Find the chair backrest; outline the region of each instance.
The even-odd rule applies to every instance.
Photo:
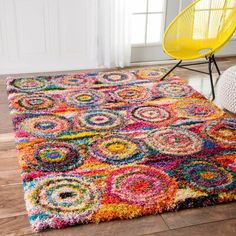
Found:
[[[191,50],[195,51],[195,58],[198,51],[198,58],[212,54],[221,48],[231,37],[235,31],[236,27],[236,0],[197,0],[178,15],[169,26],[166,31],[163,38],[163,47],[165,52],[169,55],[173,57],[175,56],[175,52],[183,50]],[[183,58],[177,58],[175,59],[195,59],[190,57],[190,54],[187,53],[183,54]],[[181,57],[181,53],[177,55]]]

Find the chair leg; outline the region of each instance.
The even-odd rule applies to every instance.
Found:
[[[170,73],[182,63],[182,60],[181,60],[169,71],[168,72],[168,73],[163,76],[160,81],[167,77]]]
[[[211,85],[212,95],[212,101],[214,101],[215,97],[214,85],[213,81],[212,68],[212,63],[214,63],[214,59],[211,57],[207,60],[209,60],[208,66],[209,70],[209,73]]]
[[[212,59],[214,64],[219,75],[220,77],[221,73],[217,63],[215,59],[215,57],[213,54]]]

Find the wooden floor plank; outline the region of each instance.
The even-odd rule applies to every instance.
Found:
[[[15,141],[10,141],[2,142],[0,137],[0,147],[1,153],[5,152],[5,153],[9,151],[10,150],[15,149],[16,147]]]
[[[8,151],[12,152],[13,148],[15,151],[16,147],[15,139],[15,135],[12,128],[11,132],[5,133],[4,131],[2,134],[0,129],[0,157],[4,157],[4,152],[6,156],[6,154]]]
[[[9,112],[8,105],[4,104],[6,105],[1,105],[1,116],[0,129],[0,133],[5,133],[12,132],[13,128],[12,119]]]
[[[22,215],[26,214],[24,198],[22,185],[20,184],[12,184],[14,185],[0,186],[0,212],[0,219],[1,219],[9,217]]]
[[[3,145],[4,143],[5,142],[12,142],[10,141],[14,142],[15,140],[15,135],[12,129],[11,132],[7,133],[6,131],[6,133],[2,132],[0,134],[0,141]]]
[[[236,218],[236,202],[235,202],[233,203],[232,203],[203,208],[193,209],[189,209],[180,211],[173,213],[168,213],[162,214],[162,217],[170,229],[174,229],[200,224],[213,222],[217,221],[230,219],[235,218]]]
[[[6,162],[8,159],[13,159],[15,160],[17,156],[17,153],[16,148],[12,148],[14,149],[10,149],[6,151],[8,152],[0,150],[0,160],[3,159],[5,159]],[[6,163],[6,166],[10,165],[12,163]],[[0,169],[1,171],[1,167],[4,168],[0,165]]]
[[[33,233],[32,232],[32,230],[30,224],[29,224],[27,215],[21,215],[23,216],[18,216],[1,219],[0,220],[0,235],[3,236],[21,236],[29,234]]]
[[[2,92],[0,89],[1,94],[2,93],[0,97],[0,104],[1,106],[7,104],[8,104],[8,101],[7,97],[8,97],[6,93],[7,92],[3,90]]]
[[[236,234],[236,219],[231,219],[233,220],[228,220],[217,222],[199,225],[172,230],[167,231],[158,233],[148,234],[140,234],[140,236],[190,236],[235,236]]]
[[[0,171],[0,186],[2,186],[14,184],[21,184],[21,171],[19,170],[9,170],[5,171]]]

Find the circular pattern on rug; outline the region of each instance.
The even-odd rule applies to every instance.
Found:
[[[153,89],[153,93],[161,97],[173,98],[177,98],[188,97],[192,95],[193,91],[191,87],[185,84],[179,83],[161,82],[154,86]]]
[[[203,131],[206,136],[215,142],[217,142],[219,146],[227,147],[236,148],[236,119],[232,118],[223,118],[225,119],[216,120],[208,122],[204,127]]]
[[[11,104],[12,108],[16,109],[20,111],[42,111],[46,110],[48,111],[55,107],[57,103],[57,101],[53,98],[52,97],[41,94],[37,94],[33,95],[28,95],[18,96],[14,98],[11,100]]]
[[[45,78],[41,77],[37,77],[35,78],[22,78],[14,79],[10,84],[16,88],[20,90],[31,92],[39,91],[45,89],[47,86],[47,80]]]
[[[141,102],[150,98],[150,94],[149,90],[143,87],[139,86],[128,86],[130,87],[120,88],[114,91],[115,98],[119,101],[130,102],[130,103],[135,102]]]
[[[107,182],[107,192],[112,196],[121,200],[122,201],[143,206],[144,207],[154,206],[160,210],[170,204],[175,196],[177,189],[177,185],[174,179],[170,178],[166,173],[159,169],[152,168],[144,166],[125,166],[127,167],[120,168],[111,172]]]
[[[178,115],[178,116],[183,117],[198,119],[202,119],[206,120],[213,119],[217,118],[223,115],[223,111],[217,107],[217,106],[210,102],[204,99],[198,99],[192,98],[194,99],[182,99],[176,102],[173,106],[176,111]]]
[[[162,79],[166,73],[167,72],[163,72],[163,68],[162,70],[159,68],[149,68],[145,69],[142,69],[137,71],[137,75],[138,79],[147,80],[156,81],[160,81],[161,77]]]
[[[96,211],[100,203],[100,191],[93,183],[89,182],[82,177],[75,175],[64,174],[60,175],[55,175],[43,177],[39,180],[31,191],[28,196],[33,206],[37,207],[42,211],[48,214],[57,214],[60,216],[70,217],[70,216],[74,217],[79,220],[85,219],[89,216],[95,211]]]
[[[52,79],[53,83],[60,87],[65,88],[75,88],[87,85],[90,81],[90,83],[93,82],[92,78],[87,78],[85,74],[75,74],[73,75],[64,75],[55,77]]]
[[[125,136],[119,135],[110,135],[100,138],[97,139],[90,144],[89,150],[91,155],[96,158],[104,162],[112,164],[123,164],[132,163],[136,161],[140,160],[145,157],[146,152],[147,152],[145,144],[140,140]]]
[[[198,152],[202,150],[203,146],[203,140],[196,134],[186,129],[177,128],[171,127],[164,127],[153,131],[148,134],[147,138],[147,142],[153,149],[157,150],[162,153],[173,155],[182,156],[190,155]]]
[[[236,173],[236,149],[226,149],[226,150],[218,152],[212,155],[213,154],[210,154],[210,158],[214,158],[218,163],[230,169]]]
[[[80,125],[86,128],[94,130],[104,130],[104,131],[108,130],[112,130],[118,128],[123,125],[123,117],[118,113],[113,111],[107,110],[93,110],[91,111],[90,111],[80,114],[79,119]]]
[[[105,97],[103,93],[99,91],[85,90],[79,90],[81,91],[70,93],[68,94],[66,98],[66,102],[69,106],[78,107],[88,107],[98,105],[103,103],[105,99]]]
[[[66,171],[71,170],[79,166],[83,163],[83,158],[75,146],[72,145],[67,143],[57,142],[44,142],[46,143],[37,144],[32,147],[29,148],[33,149],[28,153],[31,155],[27,155],[27,160],[25,157],[24,160],[26,159],[27,165],[37,170],[39,170],[47,172],[53,172]]]
[[[236,185],[236,174],[226,169],[222,166],[215,162],[206,160],[196,159],[190,159],[183,161],[177,169],[179,176],[185,180],[187,184],[199,190],[213,194],[215,193],[226,192],[235,189]]]
[[[50,138],[54,138],[59,136],[64,132],[70,129],[71,127],[70,121],[65,118],[60,116],[48,115],[38,115],[38,116],[27,118],[20,124],[20,129],[32,135],[37,137]]]
[[[148,105],[149,106],[139,106],[132,109],[131,112],[132,118],[137,119],[135,120],[151,123],[156,123],[165,121],[169,119],[171,115],[170,114],[165,108],[161,107]]]
[[[111,72],[99,73],[98,78],[100,81],[106,84],[109,83],[107,84],[121,83],[125,83],[131,80],[135,79],[135,77],[133,73],[129,72],[113,71],[115,72]]]

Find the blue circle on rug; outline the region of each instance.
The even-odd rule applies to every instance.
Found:
[[[123,117],[118,113],[113,111],[107,110],[93,110],[81,114],[79,118],[80,124],[82,126],[92,130],[111,130],[116,129],[122,126],[123,124]]]
[[[29,166],[41,171],[52,172],[66,171],[71,170],[79,166],[83,163],[83,158],[79,152],[76,147],[71,144],[59,142],[45,142],[47,143],[43,143],[35,145],[34,146],[34,160],[33,158],[34,164],[33,162],[28,160],[27,163]]]

